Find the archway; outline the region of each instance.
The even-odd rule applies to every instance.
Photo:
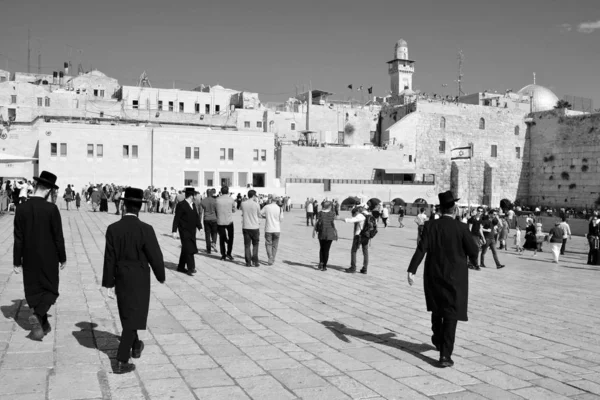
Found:
[[[419,198],[414,201],[413,200],[413,204],[418,205],[426,205],[428,204],[426,200],[422,198]]]
[[[406,202],[401,198],[396,198],[391,201],[394,203],[394,206],[401,206],[405,207],[406,206]]]

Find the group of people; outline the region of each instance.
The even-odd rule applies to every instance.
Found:
[[[25,203],[34,192],[34,186],[31,180],[23,179],[7,180],[4,182],[0,183],[0,214],[9,210],[10,204],[14,204],[15,208],[19,205]]]

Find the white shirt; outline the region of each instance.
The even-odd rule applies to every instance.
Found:
[[[563,239],[568,239],[570,235],[571,237],[571,232],[570,227],[566,221],[559,223],[559,227],[563,230],[564,234],[563,235]]]
[[[383,208],[382,213],[382,218],[388,218],[389,216],[389,209],[387,208]]]
[[[306,212],[308,213],[312,213],[314,209],[313,207],[313,203],[312,202],[308,204],[307,203]]]
[[[364,213],[359,213],[361,214],[357,214],[355,217],[349,218],[345,218],[344,222],[349,223],[353,223],[355,224],[354,235],[355,236],[360,234],[363,228],[366,218]]]
[[[276,203],[272,203],[263,207],[260,213],[261,217],[266,218],[265,225],[265,233],[277,233],[281,232],[280,224],[284,217],[283,213],[280,207]]]

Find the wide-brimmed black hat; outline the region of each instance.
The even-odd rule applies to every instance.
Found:
[[[56,185],[57,176],[47,171],[42,171],[39,177],[34,177],[33,179],[37,182],[38,182],[51,189],[56,189],[60,188]]]
[[[452,206],[457,201],[461,199],[459,198],[455,199],[453,193],[450,191],[445,191],[447,192],[439,193],[438,196],[440,206]]]
[[[195,188],[193,187],[186,187],[185,186],[184,191],[186,197],[191,195],[195,195],[197,192]]]
[[[121,199],[125,201],[136,202],[144,202],[143,195],[144,197],[144,192],[142,189],[129,187],[125,189],[124,197]]]

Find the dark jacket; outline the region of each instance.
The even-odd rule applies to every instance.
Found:
[[[150,298],[150,266],[158,282],[165,282],[165,270],[163,256],[154,231],[151,225],[141,222],[137,217],[128,215],[107,227],[102,286],[108,288],[115,287],[120,318],[123,329],[146,329]]]
[[[332,210],[328,212],[319,212],[317,222],[315,228],[317,231],[319,240],[337,240],[338,238],[337,232],[334,221],[335,219],[335,212]]]
[[[66,262],[66,254],[60,213],[57,206],[39,197],[31,197],[27,202],[17,207],[14,219],[14,234],[13,265],[22,266],[25,296],[30,308],[34,308],[43,298],[46,303],[53,304],[59,295],[59,263]]]
[[[187,254],[194,253],[198,251],[196,244],[196,229],[202,230],[202,225],[195,204],[190,205],[187,200],[185,200],[179,204],[176,209],[172,227],[172,232],[176,232],[179,231],[180,238],[182,245],[182,252]]]
[[[468,289],[468,277],[467,256],[473,264],[477,264],[478,249],[466,225],[448,216],[444,216],[439,219],[429,221],[425,224],[422,237],[411,260],[408,272],[415,274],[426,253],[424,276],[423,280],[427,307],[433,314],[446,318],[467,321]]]

